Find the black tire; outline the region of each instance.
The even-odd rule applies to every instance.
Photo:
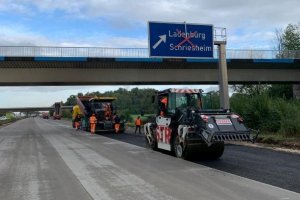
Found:
[[[224,142],[215,142],[217,143],[213,143],[209,148],[208,146],[208,158],[214,160],[218,159],[223,155],[224,151],[224,146],[225,148]]]
[[[189,157],[189,152],[187,146],[185,146],[181,143],[180,142],[179,137],[177,134],[172,143],[174,153],[177,158],[188,159]]]

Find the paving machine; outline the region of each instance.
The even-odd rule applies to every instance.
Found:
[[[89,131],[90,128],[89,123],[89,119],[92,114],[95,114],[97,121],[96,128],[96,132],[114,132],[115,130],[115,123],[114,119],[116,112],[113,105],[113,101],[117,99],[114,97],[107,97],[87,96],[80,96],[76,98],[77,104],[78,105],[73,107],[73,114],[74,118],[76,112],[82,116],[81,121],[81,129]],[[125,123],[121,121],[120,123],[120,127],[119,132],[120,133],[124,132],[125,128]]]
[[[203,106],[204,95],[200,89],[169,89],[157,92],[152,101],[157,105],[158,113],[154,121],[149,123],[145,124],[144,129],[146,140],[146,144],[153,149],[161,149],[174,152],[177,157],[186,159],[193,155],[214,159],[221,157],[224,151],[224,141],[254,141],[255,137],[250,129],[245,126],[241,116],[226,109],[208,109]]]

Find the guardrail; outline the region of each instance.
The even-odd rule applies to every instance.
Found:
[[[95,47],[59,47],[37,46],[0,46],[0,56],[25,57],[98,57],[113,58],[120,57],[124,58],[128,57],[133,58],[145,58],[149,57],[148,48],[117,48]],[[250,49],[248,50],[240,49],[227,49],[226,54],[227,59],[300,59],[300,51],[289,51],[267,50],[254,50]],[[214,51],[214,58],[218,58],[218,53],[216,48]]]

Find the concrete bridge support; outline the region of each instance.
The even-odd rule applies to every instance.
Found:
[[[296,99],[300,100],[300,86],[298,83],[297,85],[293,85],[293,93],[294,99]]]

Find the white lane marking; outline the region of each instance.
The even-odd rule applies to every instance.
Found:
[[[99,199],[104,200],[108,200],[112,199],[110,197],[103,187],[101,187],[97,184],[97,180],[89,173],[89,170],[87,165],[78,155],[73,149],[79,149],[81,148],[77,144],[73,144],[71,148],[67,147],[70,145],[67,145],[52,136],[46,136],[46,137],[58,152],[67,165],[69,167],[86,190],[95,200]]]
[[[124,199],[161,200],[176,200],[176,199],[164,193],[154,186],[126,170],[118,166],[111,161],[85,146],[63,137],[44,134],[44,135],[58,152],[67,165],[69,167],[86,190],[94,199],[108,200],[115,199],[123,200]]]

